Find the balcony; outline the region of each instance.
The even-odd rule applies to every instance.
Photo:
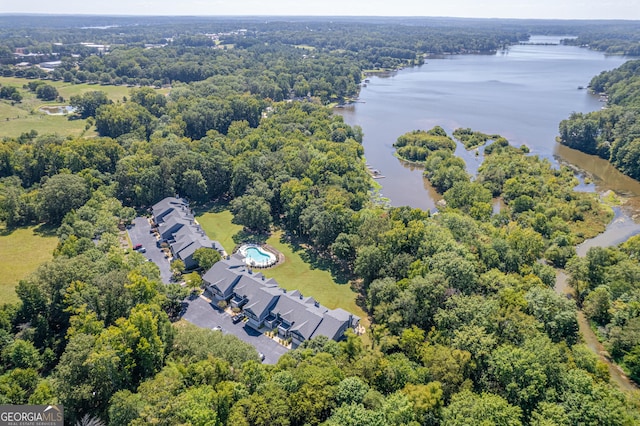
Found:
[[[230,302],[232,308],[240,308],[247,303],[247,299],[239,297],[236,295],[234,295]]]
[[[265,319],[264,323],[268,328],[272,330],[277,327],[278,327],[279,323],[279,321],[277,317],[271,314]]]
[[[284,321],[282,321],[278,326],[278,333],[279,337],[283,338],[287,338],[289,333],[289,330],[291,326],[290,324]]]

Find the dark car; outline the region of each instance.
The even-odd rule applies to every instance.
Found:
[[[239,323],[241,321],[245,318],[245,314],[244,313],[240,313],[232,317],[232,322],[235,324]]]

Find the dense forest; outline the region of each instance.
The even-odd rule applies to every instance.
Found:
[[[586,114],[574,113],[567,119],[560,122],[560,134],[559,141],[568,146],[590,154],[595,154],[609,161],[619,170],[635,179],[640,179],[640,60],[633,60],[627,62],[618,68],[601,74],[593,78],[590,84],[591,90],[600,94],[606,102],[606,106],[601,110]]]
[[[130,83],[172,85],[166,98],[149,87],[133,87],[126,98],[112,103],[99,87],[69,100],[100,136],[95,138],[29,133],[0,141],[0,218],[8,229],[42,222],[59,237],[54,257],[17,285],[18,303],[0,306],[0,404],[62,403],[70,425],[87,416],[107,424],[276,425],[631,425],[640,423],[639,401],[612,386],[606,366],[579,339],[576,302],[554,293],[555,267],[566,265],[587,288],[577,300],[620,348],[615,354],[633,372],[640,366],[636,337],[637,250],[627,246],[575,261],[575,244],[602,231],[612,214],[593,194],[575,192],[576,178],[568,168],[556,168],[500,137],[462,129],[453,133],[470,147],[489,143],[478,176],[473,180],[454,153],[456,143],[441,127],[411,132],[397,138],[397,156],[425,164],[425,174],[446,200],[437,212],[382,206],[371,200],[372,180],[365,166],[361,128],[348,126],[323,103],[357,94],[362,71],[372,66],[406,66],[422,53],[450,48],[436,40],[457,41],[457,51],[493,49],[521,38],[480,21],[475,30],[444,22],[427,28],[414,21],[405,27],[376,22],[340,25],[353,34],[310,31],[311,37],[296,39],[305,23],[254,26],[231,21],[219,30],[232,33],[220,49],[207,45],[201,34],[174,34],[166,47],[149,49],[125,44],[102,56],[88,54],[68,63],[70,83],[82,72],[110,76],[106,84]],[[260,363],[257,351],[232,336],[198,328],[179,319],[187,289],[161,283],[158,268],[139,253],[122,247],[120,229],[155,202],[178,192],[199,207],[213,201],[228,206],[247,231],[282,230],[349,278],[372,322],[368,342],[350,332],[342,343],[317,338],[282,356],[275,366]],[[87,34],[139,36],[142,44],[162,33],[150,20],[149,28],[90,30]],[[47,30],[33,31],[33,43],[82,36],[81,29],[56,28],[56,19]],[[9,50],[28,28],[18,21],[2,30]],[[621,308],[611,317],[602,317],[605,291],[610,292],[609,302]],[[632,265],[629,276],[618,277],[613,266],[621,262]],[[170,74],[173,65],[187,72],[198,70],[193,79]],[[492,210],[495,196],[505,201],[499,212]],[[29,88],[16,87],[5,102]],[[409,56],[402,46],[414,45]],[[320,21],[318,28],[334,25]]]
[[[571,275],[570,283],[578,295],[578,302],[582,304],[583,310],[587,317],[597,328],[598,332],[604,340],[607,348],[612,357],[626,368],[635,381],[640,381],[640,324],[636,313],[640,307],[640,295],[637,288],[639,270],[638,259],[640,244],[640,237],[635,236],[617,247],[607,248],[591,248],[585,258],[573,258],[566,266]]]

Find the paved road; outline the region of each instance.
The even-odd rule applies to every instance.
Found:
[[[201,298],[188,301],[188,307],[182,318],[200,327],[209,329],[220,325],[225,333],[233,334],[242,340],[254,346],[257,351],[265,355],[264,363],[275,364],[278,360],[288,349],[241,322],[237,324],[233,324],[228,314],[213,307],[205,300]],[[166,283],[171,283],[171,273],[169,263],[164,254],[156,245],[156,235],[150,232],[151,227],[146,217],[138,217],[134,220],[134,224],[128,231],[133,245],[142,244],[146,251],[143,255],[152,261],[159,267],[162,281]]]
[[[202,298],[198,298],[194,300],[188,301],[189,305],[183,317],[186,320],[200,327],[210,329],[216,326],[221,326],[224,333],[232,334],[255,347],[257,351],[263,353],[265,357],[264,363],[269,364],[275,364],[284,353],[288,352],[288,349],[241,322],[237,324],[233,324],[229,315],[225,312],[211,306],[207,301]]]
[[[137,217],[134,221],[134,225],[128,229],[128,232],[133,245],[140,244],[147,250],[143,255],[152,261],[159,267],[162,281],[166,284],[171,283],[171,273],[169,263],[161,249],[156,246],[156,235],[150,232],[151,227],[146,217]]]

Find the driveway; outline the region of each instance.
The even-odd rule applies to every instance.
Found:
[[[171,274],[169,261],[165,257],[161,249],[156,246],[156,237],[155,233],[150,233],[151,228],[147,218],[145,217],[136,217],[134,221],[134,225],[129,228],[128,232],[133,245],[140,244],[147,250],[143,255],[155,263],[159,268],[162,281],[166,284],[171,282]]]
[[[187,300],[188,306],[183,318],[197,326],[211,329],[216,326],[222,327],[224,333],[232,334],[255,347],[257,351],[263,353],[265,357],[264,363],[269,364],[275,364],[283,354],[289,350],[266,336],[241,322],[237,324],[233,324],[231,320],[231,316],[225,312],[213,307],[203,298],[200,297],[194,300]]]

